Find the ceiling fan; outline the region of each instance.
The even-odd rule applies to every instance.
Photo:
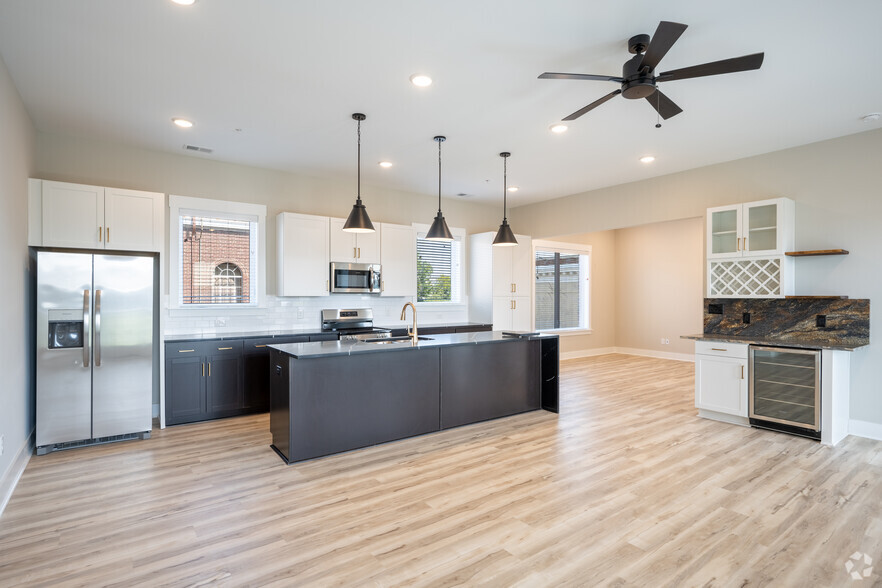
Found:
[[[656,110],[662,118],[667,119],[680,113],[683,110],[657,88],[656,83],[760,69],[764,58],[764,52],[702,64],[664,72],[656,75],[655,70],[659,63],[686,29],[688,25],[661,20],[651,40],[649,35],[642,34],[631,37],[628,42],[628,50],[635,56],[624,63],[621,77],[587,74],[544,72],[538,79],[563,79],[609,81],[621,84],[621,88],[613,91],[562,119],[566,121],[575,120],[619,94],[628,99],[645,98]]]

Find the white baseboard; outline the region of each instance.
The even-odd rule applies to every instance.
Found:
[[[849,420],[848,429],[849,434],[875,440],[882,440],[882,424],[852,419]]]
[[[560,360],[566,360],[583,358],[616,353],[621,354],[632,355],[690,362],[694,362],[694,354],[688,354],[641,349],[620,347],[605,347],[560,353]]]
[[[20,449],[11,463],[9,469],[0,481],[0,517],[8,503],[16,486],[28,463],[30,458],[34,451],[35,433],[33,430],[27,440]]]
[[[560,360],[567,360],[584,358],[616,353],[616,348],[612,347],[607,347],[605,348],[599,348],[579,350],[578,351],[564,352],[560,354]]]

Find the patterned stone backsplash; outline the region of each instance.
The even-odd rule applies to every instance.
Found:
[[[704,303],[704,334],[729,335],[779,339],[783,342],[790,340],[824,341],[832,344],[869,345],[869,335],[870,299],[858,299],[795,297],[782,299],[723,299],[705,298]]]

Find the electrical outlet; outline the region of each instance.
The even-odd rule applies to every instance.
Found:
[[[670,342],[669,338],[665,338],[664,340],[664,344],[669,346]]]
[[[226,325],[226,318],[224,317],[217,317],[215,320],[215,326],[218,327],[225,327]]]
[[[298,307],[297,310],[297,318],[299,319],[303,319],[304,317],[304,311],[303,307]]]

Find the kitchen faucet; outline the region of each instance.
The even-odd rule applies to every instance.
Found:
[[[413,312],[413,325],[411,330],[411,327],[407,327],[407,335],[411,337],[412,343],[418,343],[417,318],[417,312],[415,307],[412,302],[408,302],[404,304],[402,310],[400,320],[405,320],[407,307],[410,306]]]

